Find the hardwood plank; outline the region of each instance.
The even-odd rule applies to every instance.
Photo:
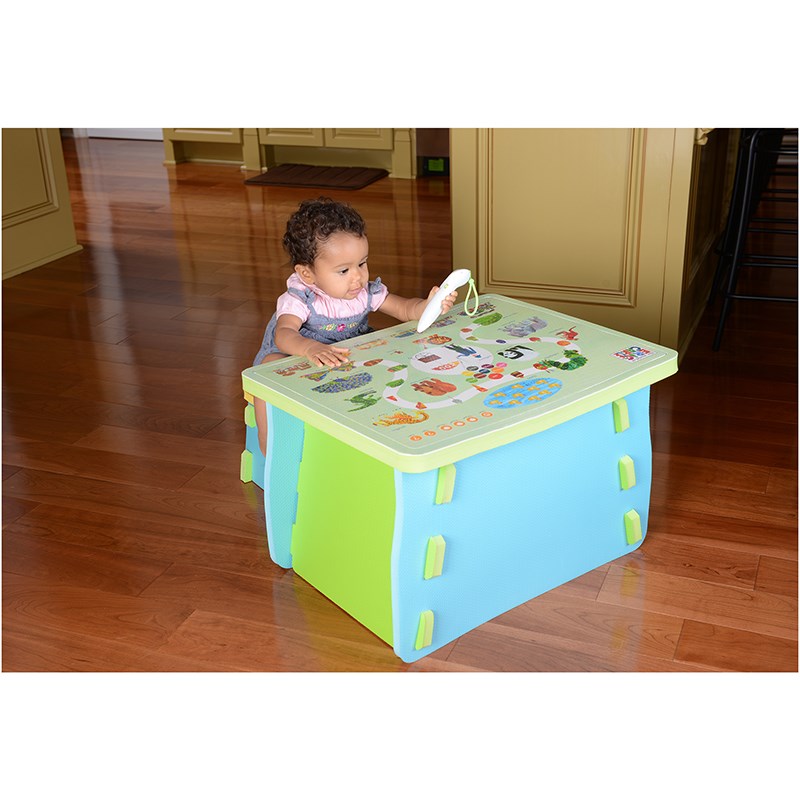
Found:
[[[657,613],[784,638],[797,639],[797,599],[760,591],[708,583],[704,581],[652,572],[637,566],[623,566],[613,563],[598,597],[599,602],[641,609],[646,608]]]
[[[2,434],[4,442],[10,441],[12,436],[20,440],[42,440],[67,444],[71,444],[89,433],[96,427],[93,421],[85,418],[32,416],[4,411],[2,415]]]
[[[140,596],[134,596],[70,586],[36,577],[31,577],[3,572],[3,620],[10,619],[26,626],[44,627],[65,633],[93,636],[107,640],[110,649],[119,641],[153,648],[166,641],[168,637],[193,611],[190,605],[179,599],[168,602]]]
[[[147,337],[157,337],[159,344],[162,337],[191,337],[191,339],[206,340],[203,352],[213,351],[217,349],[216,344],[221,341],[239,342],[246,341],[254,341],[258,347],[268,320],[257,318],[247,319],[237,312],[234,318],[229,314],[213,323],[201,322],[193,322],[184,315],[174,318],[160,318],[137,321],[129,319],[125,314],[117,314],[95,326],[95,330],[101,331],[107,328],[125,332],[123,338],[128,338],[135,334],[141,334],[139,341],[147,341]],[[222,316],[215,310],[203,309],[215,316]]]
[[[240,443],[219,441],[207,438],[199,439],[157,432],[115,428],[110,426],[101,426],[76,442],[78,446],[133,456],[152,458],[160,454],[177,463],[196,465],[201,467],[208,464],[227,465],[229,478],[238,483],[238,465],[244,444],[244,424],[243,415],[245,403],[242,399],[239,403],[239,417],[242,421]]]
[[[753,492],[763,494],[767,491],[773,470],[769,467],[712,459],[661,453],[653,453],[652,466],[653,472],[669,484],[672,493],[682,495],[688,491],[702,494],[720,489],[730,489],[742,492]]]
[[[708,671],[709,668],[686,664],[679,665],[670,659],[661,659],[638,653],[635,648],[621,647],[617,650],[609,652],[604,647],[599,649],[585,643],[554,644],[540,640],[537,634],[515,628],[510,628],[490,622],[460,637],[447,662],[467,667],[480,666],[485,669],[498,672],[621,672]]]
[[[91,342],[104,342],[110,344],[118,344],[126,339],[130,333],[122,327],[114,323],[113,317],[104,323],[91,324],[81,316],[77,318],[81,322],[76,322],[76,315],[69,310],[49,308],[28,307],[23,315],[19,313],[24,307],[20,304],[15,304],[15,316],[4,322],[4,330],[11,332],[56,338],[69,338],[75,340]]]
[[[103,513],[112,513],[124,517],[138,519],[142,524],[152,522],[164,523],[173,520],[176,524],[208,531],[236,532],[257,526],[263,528],[263,517],[259,519],[258,509],[251,509],[239,502],[176,490],[131,491],[129,487],[112,482],[75,476],[65,476],[25,469],[3,482],[4,492],[34,502],[49,504],[58,503],[70,508]]]
[[[137,595],[170,566],[170,562],[137,556],[115,554],[103,549],[28,536],[25,528],[16,529],[11,526],[3,529],[3,549],[5,570],[9,573],[43,580],[48,583],[56,583],[125,595]]]
[[[94,279],[83,271],[77,272],[73,270],[64,269],[60,260],[41,266],[37,269],[25,272],[15,277],[13,287],[31,291],[43,290],[71,295],[79,295],[85,292],[95,285]]]
[[[14,434],[20,438],[51,440],[51,434],[46,431],[36,434],[35,422],[39,420],[57,425],[67,420],[71,425],[75,419],[82,421],[80,438],[96,427],[105,426],[124,428],[190,437],[202,437],[217,427],[224,419],[222,415],[216,416],[183,412],[166,411],[162,409],[103,402],[96,399],[82,399],[21,391],[4,393],[4,398],[8,407],[14,410],[14,424],[19,425],[24,417],[30,416],[25,429],[30,435],[22,431]]]
[[[595,656],[600,657],[604,654],[612,661],[619,657],[619,651],[623,650],[658,659],[672,659],[683,622],[681,618],[604,604],[595,600],[567,594],[558,587],[494,619],[491,623],[536,634],[536,642],[572,648],[590,647]]]
[[[172,321],[184,324],[194,324],[191,330],[200,331],[199,325],[210,326],[222,325],[236,330],[240,327],[259,329],[262,333],[275,309],[275,302],[255,302],[246,297],[244,301],[237,309],[234,321],[229,313],[213,309],[189,308],[174,317]],[[274,282],[275,299],[285,290],[285,281],[278,279]],[[246,278],[252,274],[252,266],[248,263],[240,267],[242,271],[242,277]]]
[[[139,277],[118,270],[108,276],[101,273],[96,275],[96,288],[113,288],[119,290],[123,298],[135,297],[139,293],[145,292],[148,297],[159,296],[172,296],[177,294],[184,295],[187,289],[187,282],[177,277],[174,279],[164,276],[154,280],[150,277]],[[193,282],[189,285],[194,296],[212,297],[224,288],[224,284],[220,283]],[[170,259],[169,264],[173,265],[174,261]],[[191,294],[188,299],[193,299]]]
[[[706,667],[743,672],[747,671],[766,672],[797,671],[797,641],[711,624],[687,620],[681,635],[676,653],[676,659],[685,663]]]
[[[285,573],[269,558],[263,525],[236,532],[208,531],[192,527],[178,525],[173,519],[160,523],[149,519],[144,526],[140,518],[126,518],[113,513],[89,512],[62,506],[41,504],[32,508],[23,518],[19,519],[8,529],[16,533],[23,533],[30,538],[73,544],[105,551],[120,556],[140,557],[180,565],[187,568],[202,567],[258,577],[280,577]]]
[[[9,622],[4,617],[2,658],[4,672],[160,672],[191,672],[214,671],[218,668],[205,663],[164,653],[152,648],[119,641],[111,643],[105,639],[81,633],[68,632],[29,623],[21,624],[14,619]],[[237,671],[237,667],[231,666],[228,671]]]
[[[2,476],[3,480],[19,471],[19,467],[12,465],[3,464],[2,471]]]
[[[80,382],[63,390],[59,396],[123,405],[144,405],[151,408],[171,411],[192,413],[198,409],[198,398],[193,397],[192,393],[183,389],[179,386],[169,388],[121,383],[103,380],[88,379]],[[236,416],[243,412],[243,403],[241,390],[231,380],[229,394],[220,398],[220,402],[215,404],[216,410],[229,417]]]
[[[703,487],[692,484],[683,488],[681,492],[676,492],[668,475],[654,474],[652,482],[651,497],[653,504],[668,505],[673,509],[692,512],[707,513],[739,519],[743,519],[775,525],[797,528],[797,506],[787,503],[780,503],[772,496],[756,492],[743,492],[739,490],[717,488],[711,493]]]
[[[10,496],[4,493],[2,500],[2,515],[3,527],[17,520],[38,507],[38,503]]]
[[[205,438],[217,441],[225,442],[243,446],[244,440],[244,434],[241,420],[228,418],[222,421],[203,436]]]
[[[321,630],[299,630],[291,628],[281,628],[264,622],[236,619],[220,614],[197,610],[160,648],[158,652],[178,656],[205,663],[219,670],[242,668],[254,671],[317,672],[363,671],[382,672],[404,672],[408,666],[395,656],[390,646],[375,637],[370,640],[354,642],[327,635]],[[426,668],[433,669],[445,665],[444,660],[434,657]]]
[[[715,412],[724,417],[740,420],[743,425],[752,420],[769,419],[779,423],[797,424],[797,409],[796,400],[792,397],[792,384],[782,384],[783,390],[775,393],[780,395],[780,399],[758,398],[757,402],[743,401],[741,397],[716,391],[712,383],[702,387],[697,387],[692,384],[678,384],[678,377],[684,374],[680,372],[667,380],[651,387],[651,405],[653,409],[659,408],[690,416],[709,402],[709,397],[713,397]]]
[[[291,571],[263,577],[236,575],[219,570],[174,565],[153,582],[143,593],[146,597],[161,598],[166,602],[183,599],[199,610],[217,613],[243,620],[269,623],[282,628],[325,632],[325,635],[356,643],[371,643],[376,636]]]
[[[175,368],[205,369],[211,362],[212,357],[210,354],[168,351],[157,349],[134,348],[98,342],[56,339],[24,333],[9,332],[7,337],[4,333],[4,346],[28,353],[34,358],[41,359],[46,355],[50,358],[65,362],[78,358],[99,359],[151,366],[159,366]]]
[[[16,304],[54,309],[64,309],[87,320],[92,325],[97,325],[111,318],[121,316],[128,320],[143,324],[148,319],[173,318],[188,310],[185,305],[170,306],[134,303],[127,300],[117,301],[87,297],[82,295],[72,296],[49,291],[44,287],[36,290],[26,289],[16,286],[3,286],[4,314],[7,309],[13,309]],[[113,255],[113,250],[108,250],[109,255]]]
[[[230,466],[218,468],[206,466],[186,481],[182,488],[198,494],[223,495],[233,500],[240,499],[242,494],[242,487],[241,483],[232,479]],[[243,446],[243,439],[238,446],[240,450]]]
[[[547,593],[550,598],[559,597],[563,595],[595,600],[602,586],[609,568],[609,564],[605,564],[571,580]]]
[[[711,414],[681,415],[655,408],[652,439],[654,451],[717,460],[739,461],[750,464],[791,469],[797,466],[797,424],[782,423],[769,420],[751,420],[745,425],[732,418],[726,418]]]
[[[276,568],[277,576],[265,579],[231,575],[223,571],[175,566],[167,571],[144,591],[149,598],[185,598],[201,611],[229,618],[230,637],[239,639],[241,628],[253,623],[281,630],[286,638],[306,643],[316,663],[329,657],[335,660],[335,652],[344,650],[364,651],[350,667],[357,669],[364,660],[382,664],[394,662],[394,668],[401,665],[388,645],[291,571],[285,572]],[[283,661],[272,667],[266,655],[258,655],[264,669],[289,669]],[[167,649],[172,652],[200,657],[197,652]],[[436,660],[444,658],[440,652]]]
[[[672,509],[667,506],[660,504],[651,508],[646,544],[656,537],[667,538],[679,541],[687,539],[694,543],[754,554],[767,554],[781,558],[797,558],[798,547],[796,531],[791,526],[768,524],[709,513],[688,512]]]
[[[81,440],[74,446],[50,442],[12,442],[3,446],[3,457],[8,463],[31,469],[61,474],[103,479],[114,478],[118,483],[157,488],[178,488],[203,469],[202,463],[189,464],[169,459],[169,450],[162,451],[163,458],[138,456],[111,451],[96,450],[81,445]]]
[[[759,419],[764,418],[764,410],[774,403],[784,403],[795,410],[794,417],[796,421],[796,381],[781,381],[770,376],[770,381],[749,381],[728,369],[721,368],[707,374],[684,372],[681,365],[680,370],[666,381],[653,385],[651,393],[657,407],[667,407],[673,399],[688,411],[701,411],[708,408],[712,397],[714,409],[720,403],[728,402],[735,412],[725,415],[745,419],[752,417]],[[697,398],[697,403],[692,402]]]
[[[203,293],[186,296],[181,292],[177,290],[172,293],[167,293],[160,290],[146,287],[134,288],[111,285],[104,285],[85,291],[82,295],[90,298],[120,300],[131,298],[136,302],[158,304],[173,306],[185,302],[189,305],[199,307],[231,311],[235,310],[241,301]]]
[[[798,592],[798,560],[789,560],[763,556],[760,560],[755,586],[758,590],[787,596],[796,599]]]
[[[216,376],[227,376],[240,381],[243,369],[250,367],[257,351],[253,354],[253,358],[249,357],[244,363],[240,360],[227,357],[213,356],[210,369],[211,373]],[[263,336],[263,330],[258,338],[257,347],[259,346]]]
[[[25,387],[25,391],[30,394],[56,394],[73,386],[80,382],[80,378],[64,364],[55,369],[43,371],[39,365],[33,363],[27,358],[24,363],[14,363],[15,359],[4,359],[3,368],[3,379],[4,385],[19,386]],[[13,401],[15,394],[4,390],[4,409],[9,410],[18,410]]]
[[[648,534],[644,545],[618,561],[619,565],[628,566],[635,565],[642,570],[651,573],[656,572],[700,580],[714,584],[720,584],[749,589],[755,588],[759,559],[758,555],[706,544]]]
[[[782,501],[791,504],[797,505],[798,495],[798,474],[797,469],[785,469],[771,468],[766,492],[769,496],[775,498],[777,502]]]
[[[211,360],[203,372],[188,367],[148,366],[97,359],[74,358],[65,368],[73,375],[82,375],[105,384],[124,384],[156,388],[168,386],[172,389],[178,389],[196,396],[226,396],[240,387],[224,373],[215,377],[214,365],[217,360]],[[79,378],[70,385],[75,386],[82,381]],[[241,369],[235,376],[240,381]]]

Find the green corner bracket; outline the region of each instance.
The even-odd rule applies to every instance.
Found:
[[[431,645],[433,632],[434,618],[433,610],[424,610],[420,615],[415,644],[415,649],[419,650]]]
[[[437,482],[435,500],[435,504],[440,504],[451,503],[454,491],[456,472],[456,468],[454,464],[451,464],[440,467],[438,470]]]
[[[633,509],[624,514],[624,524],[627,544],[634,544],[642,539],[642,532],[641,519],[638,513]]]
[[[249,404],[245,407],[244,414],[244,421],[246,426],[251,428],[256,426],[255,410],[253,405]]]
[[[619,461],[619,469],[620,485],[622,490],[627,490],[636,485],[636,481],[635,468],[633,460],[629,455],[623,455]]]
[[[440,576],[442,574],[446,543],[442,535],[436,535],[428,539],[423,575],[425,580]]]
[[[251,452],[247,450],[244,450],[241,455],[240,470],[240,480],[244,483],[252,482],[253,466],[253,456]]]
[[[617,400],[613,401],[612,405],[614,422],[615,432],[620,433],[624,431],[630,427],[629,414],[627,403],[625,399],[622,398]]]

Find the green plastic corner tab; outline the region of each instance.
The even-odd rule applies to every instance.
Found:
[[[619,433],[624,431],[630,427],[629,414],[626,400],[623,398],[612,402],[615,431]]]
[[[252,482],[253,460],[253,454],[248,450],[244,450],[241,455],[240,470],[240,480],[244,483]]]
[[[253,405],[249,404],[245,407],[244,414],[244,420],[247,427],[255,427],[256,425],[255,410]]]
[[[440,535],[429,537],[427,545],[423,577],[426,580],[442,575],[443,563],[446,545],[444,538]]]
[[[642,535],[641,520],[639,514],[633,509],[624,514],[624,520],[626,540],[629,545],[637,542],[642,539]]]
[[[438,472],[435,501],[436,504],[441,504],[450,503],[453,496],[456,473],[456,468],[454,464],[449,464],[439,468]]]
[[[420,615],[415,645],[416,650],[422,649],[431,645],[433,632],[434,618],[433,611],[429,610],[424,610]]]
[[[622,489],[625,490],[632,488],[636,483],[635,468],[633,460],[629,455],[623,455],[619,461],[619,470],[620,484]]]

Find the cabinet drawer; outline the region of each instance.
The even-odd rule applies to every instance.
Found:
[[[203,128],[199,129],[187,128],[175,129],[165,128],[163,130],[165,139],[178,142],[184,141],[191,142],[222,142],[238,144],[242,143],[242,128],[229,129],[219,128]]]
[[[288,145],[323,146],[325,145],[323,129],[315,128],[265,128],[259,130],[259,140],[260,144],[269,145]]]
[[[393,149],[393,129],[371,128],[333,128],[325,130],[325,145],[329,147],[388,150]]]

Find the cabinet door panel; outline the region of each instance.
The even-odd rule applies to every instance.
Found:
[[[693,129],[452,129],[453,262],[476,271],[480,290],[512,296],[671,346],[677,345],[677,312],[686,233],[686,215],[694,140]]]
[[[4,128],[2,134],[2,278],[7,278],[82,249],[76,239],[66,172],[58,129],[28,128]]]
[[[163,130],[165,140],[178,142],[182,141],[193,142],[216,142],[241,143],[242,139],[241,128],[228,129],[222,128],[167,128]]]
[[[265,145],[290,145],[313,146],[325,146],[323,129],[319,128],[264,128],[259,130],[259,143]]]
[[[325,130],[325,145],[329,147],[390,150],[393,146],[392,129],[370,128],[330,128]]]

